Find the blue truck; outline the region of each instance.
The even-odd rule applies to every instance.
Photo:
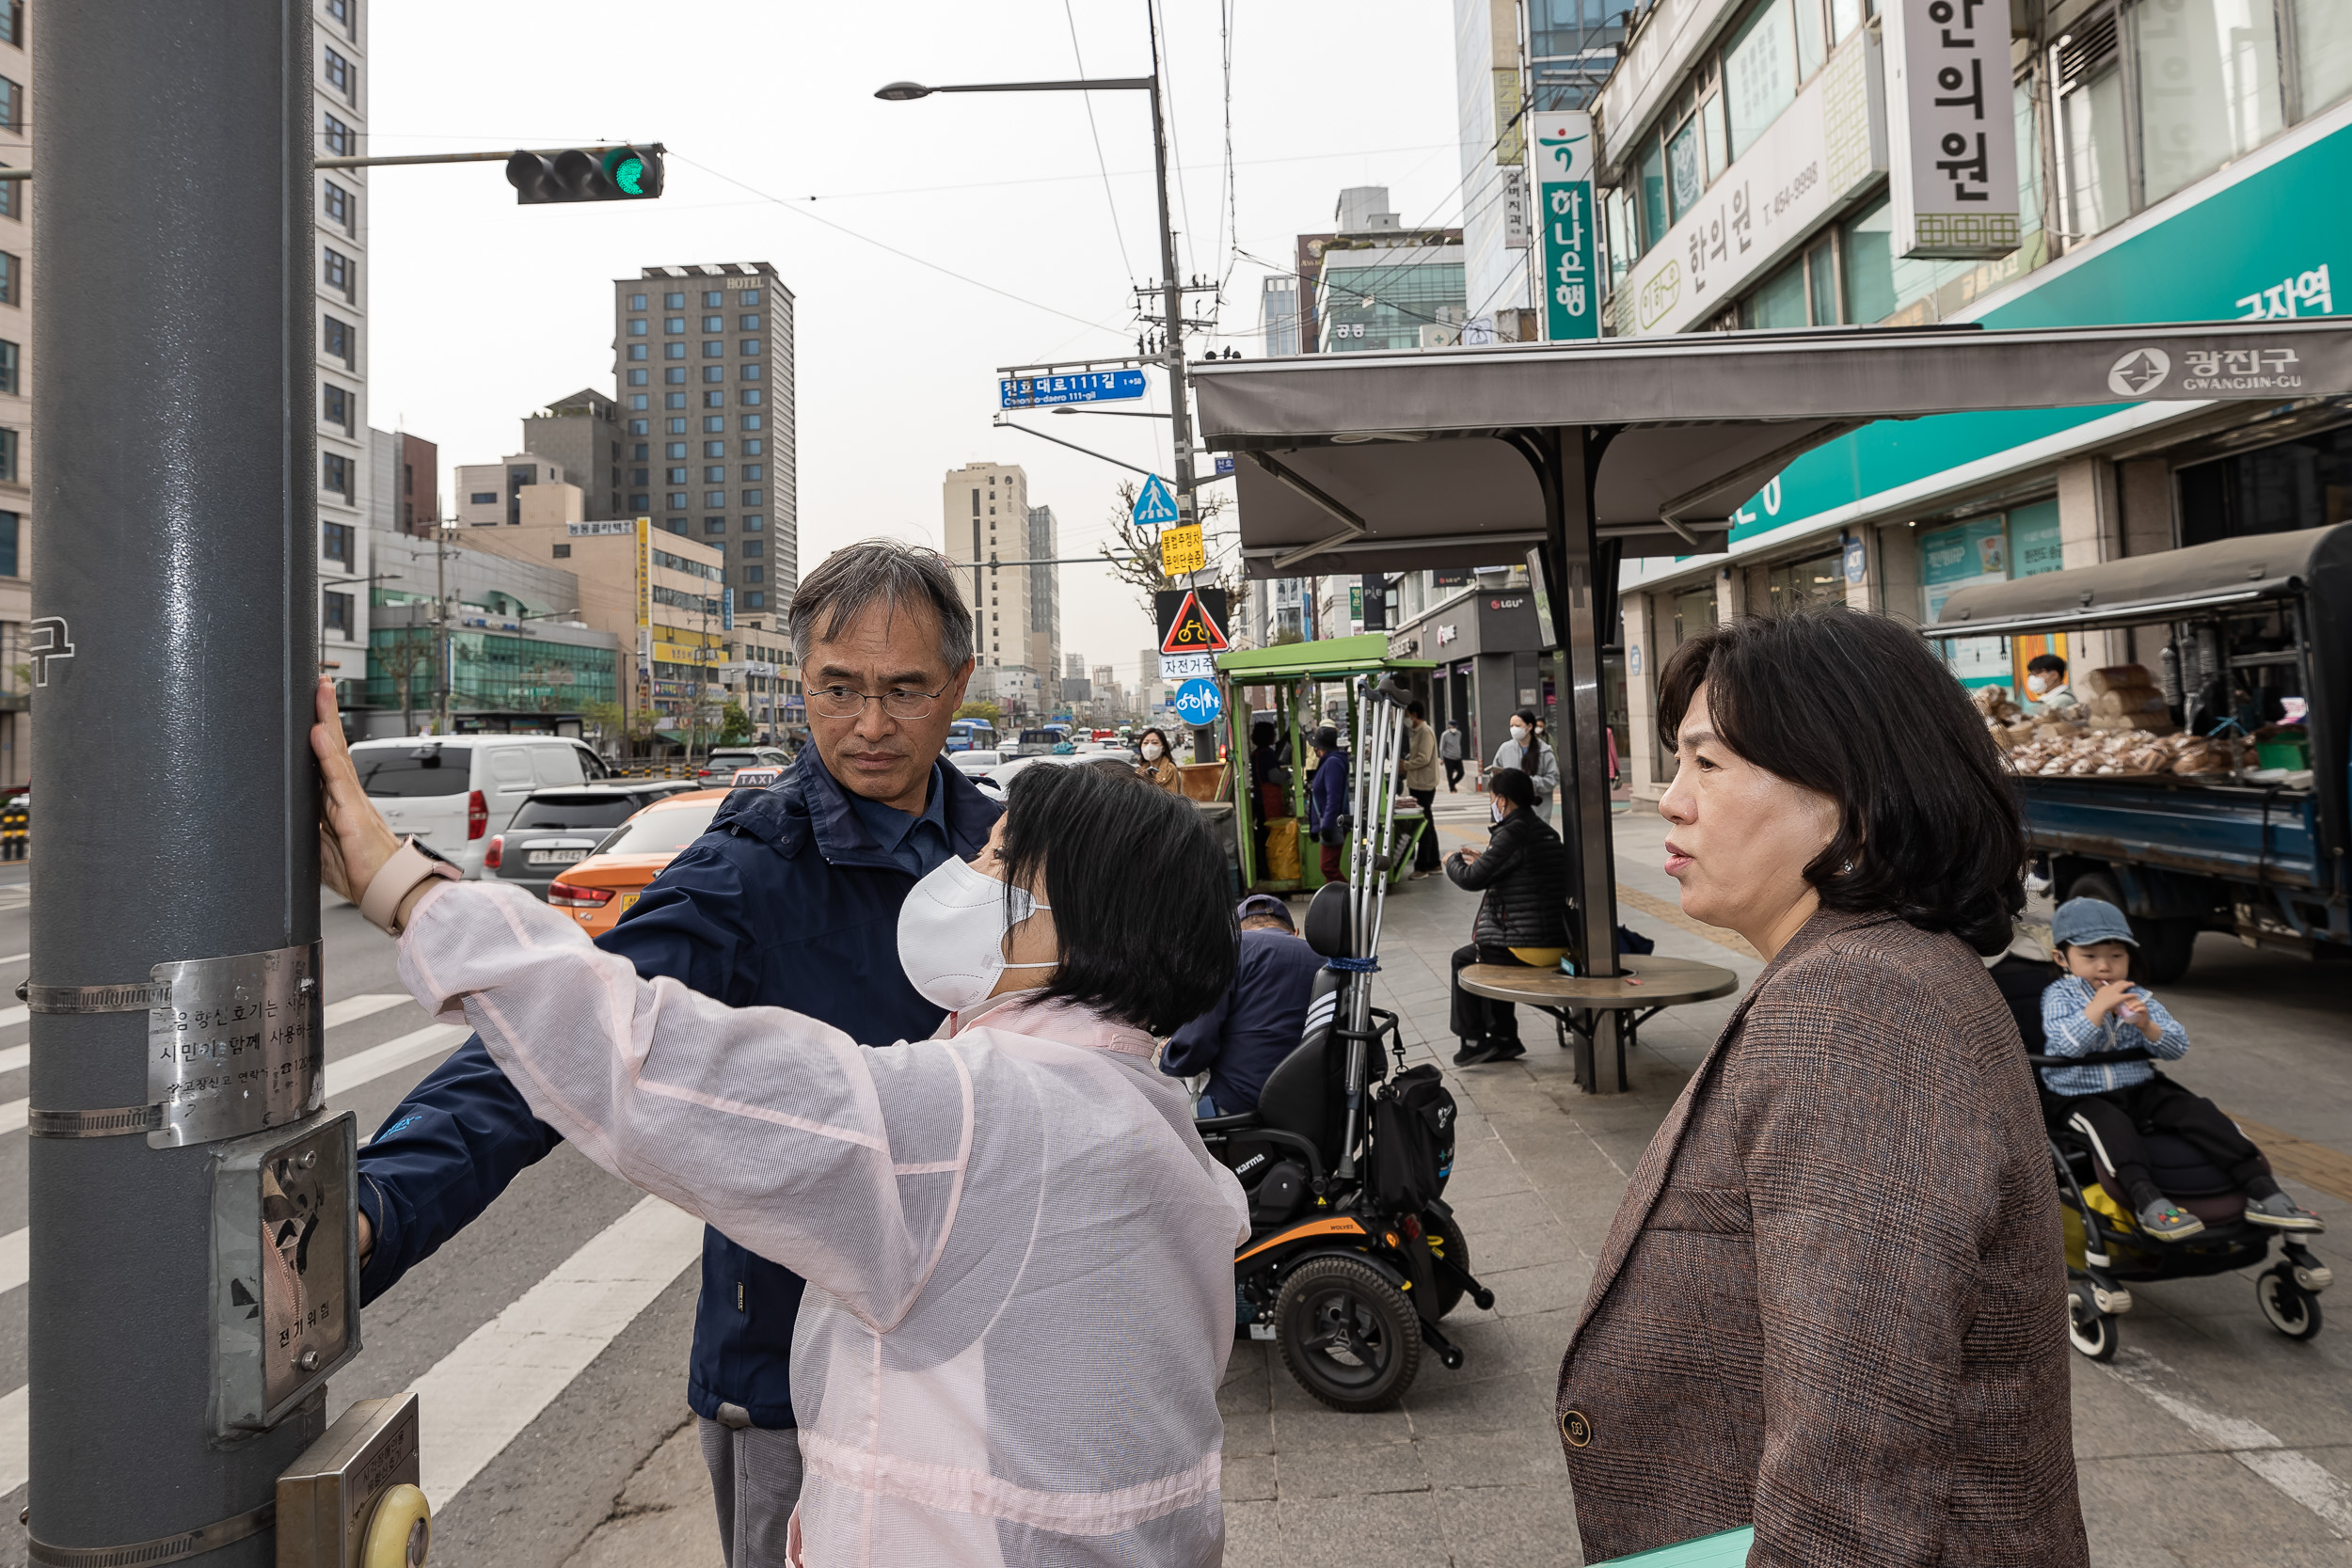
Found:
[[[2200,932],[2225,931],[2248,943],[2324,960],[2352,958],[2352,809],[2346,720],[2352,717],[2352,522],[2321,528],[2252,535],[1954,591],[1925,633],[1931,638],[2045,636],[2131,629],[2143,664],[2157,675],[2170,721],[2194,735],[2222,737],[2233,759],[2256,747],[2255,767],[2233,764],[2222,771],[2020,777],[2019,784],[2031,846],[2058,896],[2102,896],[2124,909],[2140,942],[2140,977],[2163,985],[2186,972]]]

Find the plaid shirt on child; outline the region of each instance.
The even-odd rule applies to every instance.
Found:
[[[2143,987],[2132,986],[2130,994],[2143,1006],[2161,1032],[2153,1042],[2112,1009],[2095,1025],[2088,1021],[2084,1012],[2098,989],[2080,977],[2066,974],[2046,988],[2041,1000],[2046,1054],[2072,1056],[2142,1048],[2157,1058],[2178,1059],[2189,1049],[2185,1030]],[[2127,1087],[2148,1081],[2155,1070],[2147,1061],[2040,1069],[2051,1092],[2071,1098]]]

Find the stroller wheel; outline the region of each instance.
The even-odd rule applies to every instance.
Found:
[[[2070,1287],[2067,1297],[2069,1338],[2074,1349],[2092,1360],[2104,1362],[2112,1360],[2119,1347],[2119,1336],[2114,1317],[2099,1311],[2087,1285],[2077,1283]]]
[[[1412,1305],[1380,1271],[1357,1257],[1323,1256],[1306,1260],[1285,1281],[1275,1307],[1278,1342],[1286,1367],[1306,1390],[1331,1408],[1352,1413],[1376,1411],[1392,1405],[1414,1381],[1422,1346],[1420,1324]]]
[[[2265,1319],[2280,1333],[2297,1340],[2314,1338],[2323,1325],[2323,1315],[2317,1294],[2307,1291],[2294,1279],[2290,1265],[2280,1265],[2259,1275],[2256,1282],[2258,1303]]]

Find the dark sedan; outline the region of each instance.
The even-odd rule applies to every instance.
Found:
[[[618,826],[649,803],[699,787],[691,781],[649,779],[539,788],[525,799],[507,830],[491,840],[484,857],[483,879],[517,882],[544,899],[549,884],[574,864],[587,857]]]

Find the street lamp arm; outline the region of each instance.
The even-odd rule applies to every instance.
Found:
[[[885,101],[905,102],[937,93],[1122,90],[1150,90],[1156,85],[1152,77],[1128,77],[1011,83],[928,86],[911,82],[894,82],[876,91],[875,96]]]

